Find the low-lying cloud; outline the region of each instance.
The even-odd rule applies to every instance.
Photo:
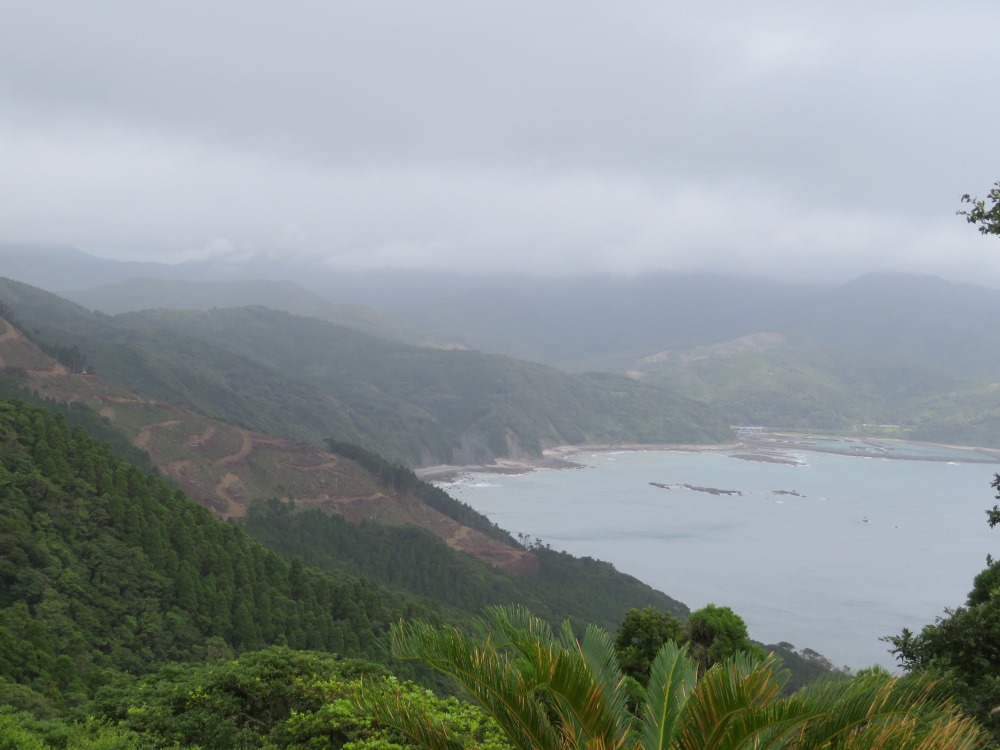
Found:
[[[1000,285],[1000,248],[953,216],[962,192],[985,192],[998,175],[985,145],[1000,106],[983,87],[1000,60],[993,34],[1000,12],[992,3],[845,3],[831,9],[787,3],[698,7],[637,1],[633,3],[428,3],[255,5],[223,2],[179,3],[155,8],[120,2],[67,5],[58,19],[34,5],[0,10],[0,241],[71,243],[98,254],[170,261],[205,257],[234,264],[259,254],[349,268],[403,267],[564,274],[706,269],[780,278],[844,279],[871,270],[907,270]]]

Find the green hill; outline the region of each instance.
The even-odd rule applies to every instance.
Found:
[[[1000,381],[1000,365],[991,324],[1000,314],[1000,291],[907,274],[872,274],[838,286],[787,284],[706,275],[654,274],[639,278],[521,279],[513,278],[471,279],[449,285],[418,303],[420,280],[415,279],[408,309],[392,313],[393,325],[410,339],[523,357],[573,371],[599,370],[623,374],[641,372],[641,381],[707,404],[727,422],[748,422],[804,431],[865,431],[870,424],[898,425],[900,437],[1000,446],[1000,409],[991,395]],[[337,434],[415,464],[448,452],[433,442],[439,438],[464,459],[508,445],[508,436],[460,417],[454,422],[435,408],[402,399],[375,379],[373,387],[350,395],[365,407],[352,416],[353,437],[336,415],[320,416],[328,405],[317,407],[315,421],[330,425],[327,435]],[[257,359],[328,396],[337,389],[323,378],[337,375],[328,363],[312,362],[317,371],[292,370],[311,361],[285,352],[277,361],[243,342],[226,344],[249,359]],[[576,425],[525,425],[519,446],[528,453],[560,436],[573,443],[580,433],[593,440],[601,425],[573,420]],[[763,352],[720,352],[732,343],[772,334],[784,337],[786,345]],[[408,444],[402,439],[421,418],[429,445]],[[376,414],[375,402],[393,404],[389,414]],[[386,446],[370,442],[374,433],[389,437]],[[173,321],[170,328],[190,337],[193,332]],[[450,384],[445,394],[453,407],[455,390]],[[652,363],[666,352],[681,356]],[[502,414],[499,421],[520,421],[511,414]],[[278,425],[279,415],[270,415],[270,425]],[[546,415],[533,406],[527,413]]]
[[[630,373],[637,377],[712,404],[729,422],[740,424],[760,424],[777,429],[851,431],[863,425],[901,425],[910,429],[924,421],[926,408],[917,404],[966,385],[969,381],[940,368],[896,360],[820,342],[803,337],[764,332],[713,345],[660,352],[633,363]]]
[[[650,601],[658,610],[684,617],[690,612],[685,605],[614,569],[610,564],[589,558],[579,558],[540,546],[532,550],[538,561],[537,571],[525,576],[512,575],[451,549],[427,531],[413,527],[394,527],[371,524],[355,525],[319,509],[300,509],[273,501],[253,506],[245,521],[246,531],[269,547],[287,555],[295,555],[308,564],[326,570],[343,571],[471,615],[492,604],[521,603],[552,623],[568,618],[580,630],[591,621],[613,631],[630,608],[642,608]]]
[[[525,578],[504,572],[451,549],[421,530],[348,525],[343,519],[272,502],[255,511],[247,528],[267,543],[318,567],[288,561],[251,539],[241,527],[221,521],[158,478],[115,456],[82,429],[40,407],[16,400],[0,402],[0,627],[0,705],[10,691],[32,701],[80,701],[100,683],[103,668],[143,672],[164,661],[205,658],[221,648],[243,651],[278,644],[380,658],[375,641],[384,625],[408,612],[447,612],[460,623],[488,603],[526,603],[554,621],[568,617],[579,626],[591,621],[614,628],[629,608],[651,605],[683,615],[687,608],[607,564],[541,549],[538,572]],[[31,691],[21,695],[11,684]]]
[[[259,308],[198,312],[150,311],[119,316],[119,324],[147,333],[165,330],[203,341],[312,386],[356,414],[375,422],[366,428],[383,441],[381,452],[396,456],[407,450],[409,462],[471,463],[509,455],[538,455],[544,447],[562,444],[597,443],[717,443],[729,439],[728,427],[707,408],[662,390],[608,374],[568,375],[550,367],[469,351],[443,351],[385,341],[327,323]],[[424,455],[416,455],[412,437],[419,434]]]
[[[1,281],[0,298],[50,346],[77,347],[101,376],[155,398],[190,404],[221,419],[272,434],[318,442],[328,437],[364,446],[391,459],[414,465],[487,462],[498,456],[537,456],[549,445],[593,443],[710,443],[730,440],[728,426],[707,407],[658,388],[610,374],[569,375],[553,368],[477,352],[430,349],[389,341],[312,318],[305,318],[258,307],[208,311],[149,311],[112,317],[90,313],[64,300],[15,282]]]
[[[376,653],[376,635],[392,616],[375,586],[341,574],[323,573],[287,561],[251,539],[241,528],[221,522],[158,478],[113,455],[80,428],[71,428],[64,418],[20,401],[0,401],[0,596],[0,680],[21,685],[47,700],[77,700],[97,685],[102,669],[141,671],[166,660],[203,658],[217,644],[245,651],[271,642],[357,655]]]
[[[311,528],[326,531],[308,536],[308,542],[289,540],[292,526],[285,521],[275,525],[287,530],[275,536],[270,521],[254,525],[254,532],[274,547],[305,557],[311,544],[321,553],[314,563],[370,579],[472,613],[485,603],[532,601],[540,615],[612,624],[630,607],[653,601],[661,608],[682,612],[684,606],[604,564],[542,549],[526,549],[482,515],[419,478],[410,470],[359,447],[330,440],[331,452],[228,425],[181,406],[148,400],[112,385],[93,375],[73,374],[46,357],[7,324],[0,331],[0,360],[25,363],[18,377],[0,377],[0,392],[31,398],[112,440],[119,454],[139,455],[217,515],[231,519],[260,519],[254,509],[266,500],[268,509],[286,508],[278,499],[294,500],[300,514],[312,514]],[[404,566],[402,579],[391,576],[396,561]],[[25,386],[37,388],[50,397],[32,396]],[[102,419],[85,407],[85,403],[100,408]],[[50,396],[71,402],[72,407],[51,400]]]

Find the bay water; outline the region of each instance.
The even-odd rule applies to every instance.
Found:
[[[878,637],[922,628],[947,608],[962,605],[989,552],[1000,550],[1000,530],[991,536],[984,511],[995,503],[990,483],[999,467],[995,464],[875,458],[802,451],[785,455],[798,465],[739,459],[721,452],[646,451],[581,452],[570,457],[580,469],[537,470],[520,475],[468,474],[443,487],[514,534],[525,534],[557,550],[604,560],[695,609],[709,603],[730,606],[746,620],[752,638],[765,643],[787,642],[822,653],[836,665],[855,669],[878,663],[891,669],[896,663]],[[708,488],[734,494],[713,494]]]

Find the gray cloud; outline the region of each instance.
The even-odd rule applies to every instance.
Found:
[[[539,273],[709,268],[772,276],[843,278],[870,270],[903,269],[1000,284],[1000,249],[952,215],[963,192],[984,192],[1000,176],[987,141],[1000,109],[989,83],[1000,59],[995,37],[1000,7],[984,2],[755,3],[680,4],[647,1],[616,3],[320,2],[0,3],[0,241],[63,241],[102,254],[169,260],[208,254],[234,262],[259,251],[351,267],[407,266],[482,269],[519,267]]]

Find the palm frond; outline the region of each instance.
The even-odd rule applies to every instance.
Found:
[[[567,746],[591,746],[597,744],[608,750],[615,750],[626,743],[631,725],[631,717],[626,709],[625,694],[620,681],[609,685],[596,677],[582,646],[577,643],[567,625],[563,628],[561,640],[556,640],[544,623],[532,617],[523,618],[521,610],[510,611],[497,609],[490,612],[498,627],[502,629],[512,648],[553,699],[553,707],[560,718],[559,728]],[[609,664],[608,659],[613,660],[613,647],[608,636],[601,638],[599,628],[590,633],[591,656],[605,672],[616,673],[617,669]]]
[[[967,719],[950,699],[938,695],[935,683],[928,679],[909,678],[902,681],[887,674],[872,673],[847,682],[823,682],[799,692],[797,696],[807,702],[816,716],[803,730],[795,747],[815,747],[837,742],[840,748],[973,748],[982,746],[982,731],[971,720]]]
[[[430,714],[424,706],[418,705],[404,698],[401,692],[388,690],[384,687],[373,684],[365,685],[355,700],[359,709],[383,724],[396,730],[420,746],[429,750],[463,750],[463,745],[451,737],[447,727],[435,716]]]
[[[456,629],[436,628],[419,620],[409,624],[399,623],[390,629],[390,649],[394,656],[404,659],[422,659],[440,672],[455,680],[493,717],[515,747],[542,750],[555,750],[560,746],[559,734],[548,717],[544,707],[535,698],[536,683],[532,675],[516,667],[509,655],[497,650],[488,637],[485,642],[471,639]]]
[[[792,742],[801,734],[802,729],[814,716],[803,703],[790,699],[782,699],[763,707],[751,708],[738,712],[729,718],[720,732],[715,735],[710,746],[720,750],[734,750],[751,747],[755,750],[776,750],[790,747]]]
[[[519,605],[511,606],[489,606],[484,609],[485,619],[490,629],[497,641],[498,647],[509,645],[517,646],[513,641],[516,635],[517,642],[522,642],[526,639],[533,640],[546,644],[555,645],[557,641],[549,623],[531,614],[529,610]],[[502,640],[501,635],[510,640]]]
[[[628,711],[628,692],[618,660],[614,641],[608,632],[594,625],[589,625],[579,646],[580,653],[590,669],[596,684],[604,686],[607,709],[623,727],[629,727],[635,723],[633,715]]]
[[[675,642],[667,642],[659,651],[651,666],[649,680],[645,689],[641,730],[642,750],[669,750],[680,727],[680,721],[687,704],[688,699],[696,684],[697,678],[697,664],[687,656],[687,646],[678,647]]]
[[[390,632],[390,651],[401,659],[421,659],[458,682],[500,726],[512,744],[521,750],[800,750],[835,747],[839,750],[980,750],[985,734],[928,680],[898,680],[885,673],[869,673],[853,679],[815,684],[786,699],[779,696],[786,677],[774,655],[763,660],[740,654],[697,677],[697,666],[686,648],[667,643],[653,662],[649,684],[641,693],[641,716],[635,719],[626,708],[626,680],[621,674],[609,634],[593,626],[579,642],[567,622],[556,635],[548,625],[521,608],[489,608],[473,635],[420,622],[394,625]],[[398,693],[371,690],[359,700],[365,711],[430,750],[458,750],[443,724]]]
[[[809,709],[803,703],[777,702],[784,680],[784,674],[777,671],[778,660],[772,656],[762,661],[753,658],[747,654],[740,653],[722,663],[714,665],[702,676],[688,702],[679,743],[681,747],[703,750],[719,750],[730,747],[737,747],[756,735],[767,733],[771,745],[777,744],[776,738],[787,734],[803,721]]]

